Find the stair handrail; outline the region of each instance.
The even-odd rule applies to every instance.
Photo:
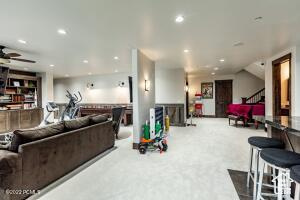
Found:
[[[262,97],[263,95],[262,94],[265,90],[265,88],[263,88],[251,96],[246,99],[246,103],[247,102],[252,99],[256,97],[257,96],[258,96]],[[258,103],[256,102],[250,102],[253,103]]]

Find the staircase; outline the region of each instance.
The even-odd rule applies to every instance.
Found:
[[[248,104],[255,104],[261,102],[265,102],[265,88],[264,88],[260,90],[248,98],[247,98],[245,103]]]

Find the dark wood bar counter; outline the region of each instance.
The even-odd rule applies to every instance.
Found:
[[[277,138],[283,141],[284,141],[287,150],[294,151],[298,153],[300,153],[300,117],[277,116],[266,116],[266,123],[268,126],[268,136],[273,138]]]

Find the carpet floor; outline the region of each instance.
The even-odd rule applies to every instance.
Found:
[[[149,152],[145,155],[140,155],[137,151],[132,149],[132,127],[122,127],[120,133],[120,140],[116,141],[117,149],[111,152],[63,183],[59,184],[38,198],[42,200],[135,200],[164,200],[168,199],[177,200],[238,200],[239,198],[227,169],[234,169],[243,171],[247,171],[249,152],[249,147],[247,141],[248,137],[253,136],[266,136],[266,134],[262,129],[256,130],[252,127],[246,127],[248,128],[229,126],[227,119],[204,118],[193,121],[198,125],[195,127],[171,127],[168,142],[169,147],[168,152],[161,154],[158,152]]]

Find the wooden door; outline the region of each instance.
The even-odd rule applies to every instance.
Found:
[[[232,80],[216,80],[215,83],[215,109],[216,117],[223,118],[223,117],[227,117],[227,112],[226,114],[227,108],[227,106],[232,103]]]

